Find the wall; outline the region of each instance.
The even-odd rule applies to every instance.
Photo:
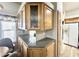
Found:
[[[76,9],[71,11],[65,12],[65,18],[68,18],[79,17],[79,9]]]
[[[45,32],[40,33],[36,34],[37,41],[42,39],[45,38]]]

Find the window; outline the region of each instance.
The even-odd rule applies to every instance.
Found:
[[[16,21],[3,20],[1,20],[0,23],[0,39],[5,38],[9,38],[13,41],[11,42],[16,42]]]

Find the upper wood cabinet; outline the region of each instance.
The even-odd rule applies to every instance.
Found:
[[[21,39],[23,38],[18,37],[18,43],[17,41],[19,51],[18,52],[18,56],[21,56],[26,57],[27,55],[27,51],[28,45]]]
[[[53,18],[53,13],[52,9],[48,8],[50,7],[44,6],[44,16],[45,14],[44,20],[45,26],[45,30],[48,30],[53,28],[53,19],[52,16]]]
[[[54,15],[54,10],[44,3],[38,2],[40,3],[35,2],[37,3],[31,2],[33,3],[29,2],[31,3],[26,3],[24,7],[23,14],[23,21],[21,21],[25,24],[25,28],[28,30],[32,30],[43,31],[48,30],[53,28],[54,17],[53,13]]]
[[[36,3],[27,3],[26,6],[26,12],[27,16],[26,14],[27,22],[27,28],[30,29],[40,29],[40,4]]]
[[[17,16],[18,18],[18,28],[21,29],[26,29],[26,24],[25,19],[26,21],[25,12],[25,5],[22,10],[21,10]]]

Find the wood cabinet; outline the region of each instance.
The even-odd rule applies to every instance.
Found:
[[[28,48],[28,57],[41,57],[46,56],[46,51],[45,53],[46,49],[42,48]]]
[[[70,18],[64,19],[64,21],[66,24],[69,23],[78,23],[79,21],[79,17],[74,17],[76,18]]]
[[[22,20],[23,24],[23,29],[26,29],[27,27],[26,23],[25,19],[26,21],[25,14],[25,5],[22,11],[23,19],[22,17],[23,21]]]
[[[28,48],[27,44],[23,42],[23,49],[22,50],[24,58],[25,57],[27,57],[27,48]]]
[[[45,18],[44,21],[45,25],[44,23],[45,27],[45,30],[48,30],[53,28],[53,20],[52,16],[53,18],[53,13],[52,9],[48,8],[50,7],[44,6],[44,14]]]
[[[30,3],[26,3],[25,5],[19,13],[18,16],[19,16],[18,23],[19,23],[19,27],[23,29],[32,30],[43,31],[53,29],[54,15],[54,10],[44,3],[40,2],[39,3],[37,2],[28,2]]]
[[[18,45],[17,47],[18,49],[18,56],[23,56],[22,47],[23,46],[22,43],[23,43],[21,38],[19,36],[18,38],[18,43],[17,41]]]
[[[30,29],[40,29],[40,4],[36,3],[27,3],[26,6],[26,12],[27,16],[26,14],[27,22],[27,28]]]
[[[26,57],[27,55],[27,50],[28,46],[19,36],[18,38],[18,50],[19,48],[18,55],[21,56]]]
[[[26,20],[25,15],[25,5],[23,8],[17,16],[18,20],[18,28],[21,29],[26,29],[26,25],[25,18]]]
[[[54,45],[56,44],[53,43],[51,44],[47,47],[47,56],[49,57],[53,56],[54,58],[55,54],[55,46]]]
[[[17,53],[21,53],[19,55],[23,56],[24,57],[55,57],[55,42],[50,43],[52,42],[48,43],[48,45],[46,46],[41,48],[39,47],[34,48],[36,47],[28,47],[26,43],[19,37],[18,42],[18,47],[20,48],[17,48],[21,50]]]
[[[31,57],[51,57],[55,56],[54,49],[54,43],[51,44],[46,47],[42,48],[28,48],[28,56]]]
[[[53,13],[54,15],[54,10],[50,8],[50,7],[45,4],[40,2],[41,3],[27,3],[25,6],[25,15],[27,27],[28,30],[32,30],[43,31],[48,30],[53,28],[53,24],[54,20],[54,18],[53,20],[54,16]]]

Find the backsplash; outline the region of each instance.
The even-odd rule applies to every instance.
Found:
[[[45,32],[41,32],[43,33],[37,33],[36,35],[37,41],[42,39],[45,38]]]
[[[46,32],[45,33],[45,37],[52,38],[52,39],[56,39],[56,30],[54,29]]]

